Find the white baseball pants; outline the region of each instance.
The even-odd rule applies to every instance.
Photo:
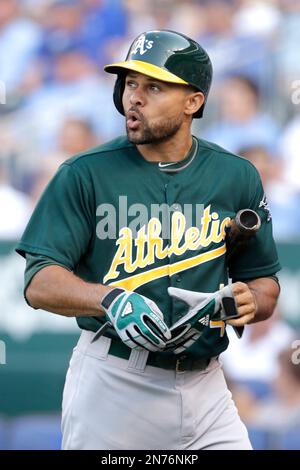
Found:
[[[251,449],[251,445],[244,425],[241,421],[226,384],[219,360],[213,360],[204,371],[183,371],[167,370],[146,365],[148,351],[132,351],[128,361],[108,354],[111,339],[102,337],[91,343],[95,333],[83,331],[71,359],[64,390],[62,415],[63,449],[115,450],[162,449],[168,450],[229,449]]]

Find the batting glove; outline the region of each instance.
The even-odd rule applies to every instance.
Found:
[[[186,303],[189,307],[187,314],[185,315],[170,328],[173,337],[167,342],[166,349],[172,349],[175,354],[181,353],[194,344],[200,337],[203,333],[204,329],[209,326],[211,320],[221,320],[225,321],[237,316],[237,309],[235,303],[233,294],[229,285],[213,293],[201,293],[170,287],[168,289],[169,295]]]
[[[118,288],[115,288],[102,298],[101,305],[106,314],[106,318],[114,328],[124,343],[132,349],[146,349],[153,352],[163,350],[167,342],[171,337],[170,330],[164,321],[163,314],[156,304],[151,300],[143,296],[136,293]]]

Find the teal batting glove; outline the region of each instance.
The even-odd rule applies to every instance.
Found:
[[[151,300],[139,294],[119,288],[115,288],[102,298],[101,305],[106,314],[106,318],[114,328],[117,333],[125,344],[132,349],[146,349],[153,352],[164,350],[167,341],[171,338],[171,333],[164,321],[163,314],[156,304]]]

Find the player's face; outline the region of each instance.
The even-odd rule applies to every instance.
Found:
[[[125,87],[123,95],[123,103],[126,119],[126,129],[129,141],[136,144],[147,144],[164,142],[176,134],[181,127],[186,117],[184,111],[188,91],[187,87],[183,85],[171,84],[154,79],[139,73],[129,72],[125,81]]]

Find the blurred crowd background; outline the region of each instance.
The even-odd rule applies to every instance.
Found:
[[[0,0],[0,252],[1,257],[0,292],[0,337],[11,343],[11,357],[7,346],[7,364],[0,362],[0,448],[38,448],[59,445],[58,420],[59,405],[47,406],[55,394],[60,395],[69,352],[56,339],[62,333],[70,337],[78,333],[74,324],[42,312],[32,312],[24,303],[22,296],[22,279],[24,264],[12,251],[14,242],[19,238],[42,191],[61,163],[72,155],[113,138],[125,131],[124,120],[115,110],[112,99],[114,77],[103,72],[103,65],[124,58],[131,42],[141,32],[155,28],[176,30],[195,38],[208,52],[214,65],[214,79],[204,118],[194,123],[194,133],[250,160],[260,172],[272,212],[275,238],[279,245],[284,269],[281,275],[283,288],[278,310],[269,321],[249,327],[241,342],[232,337],[230,349],[223,356],[227,377],[241,415],[246,422],[255,448],[300,448],[300,366],[291,361],[293,351],[300,347],[300,268],[300,157],[300,0]],[[38,356],[41,363],[37,369],[45,374],[35,395],[30,391],[28,373],[38,366],[28,367],[28,356],[34,361]],[[43,335],[51,333],[55,339],[47,354],[41,348]],[[61,368],[51,395],[47,381],[59,363]],[[25,390],[21,400],[15,389],[21,383]],[[61,356],[52,351],[60,346]],[[46,411],[54,414],[47,418],[43,415]],[[31,396],[24,403],[24,393]]]

